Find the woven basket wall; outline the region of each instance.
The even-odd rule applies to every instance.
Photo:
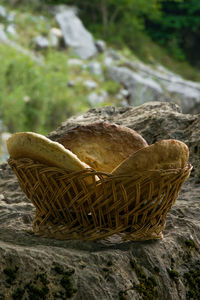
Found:
[[[97,172],[91,169],[87,169],[81,172],[69,173],[66,171],[55,167],[51,167],[29,159],[21,159],[15,160],[10,158],[8,162],[17,176],[21,188],[34,205],[36,209],[35,218],[33,226],[34,233],[47,237],[52,237],[60,239],[73,239],[94,240],[106,238],[114,234],[118,234],[123,240],[140,240],[157,239],[162,237],[162,232],[165,227],[165,222],[166,214],[174,203],[178,195],[179,190],[182,184],[189,176],[192,167],[188,164],[184,169],[163,170],[147,171],[142,173],[138,173],[133,176],[114,176],[107,173]],[[98,175],[99,180],[96,179]]]

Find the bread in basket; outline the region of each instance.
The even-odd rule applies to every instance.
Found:
[[[17,176],[20,186],[34,205],[36,209],[33,227],[35,234],[62,239],[77,239],[94,240],[107,238],[116,233],[124,240],[138,240],[157,239],[162,237],[162,232],[165,227],[166,214],[174,203],[178,195],[179,190],[182,184],[188,177],[192,168],[188,161],[189,151],[185,144],[176,140],[163,140],[149,146],[143,138],[133,130],[115,124],[95,123],[88,125],[82,125],[66,132],[55,142],[35,133],[26,132],[13,134],[7,141],[7,146],[10,156],[8,161]]]

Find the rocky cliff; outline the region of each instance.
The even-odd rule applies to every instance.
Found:
[[[7,164],[1,165],[0,176],[0,299],[86,299],[90,300],[121,299],[156,299],[171,300],[200,299],[200,293],[199,279],[200,275],[200,203],[200,173],[200,162],[199,158],[200,150],[200,115],[183,115],[177,105],[166,103],[152,102],[135,108],[131,107],[118,108],[110,107],[99,109],[92,109],[86,114],[70,118],[48,136],[52,139],[57,138],[64,130],[72,128],[78,124],[85,124],[96,121],[102,120],[107,122],[121,124],[137,130],[151,144],[160,139],[173,138],[186,142],[190,149],[190,161],[194,167],[190,178],[183,186],[175,204],[167,215],[167,223],[163,239],[154,241],[118,243],[117,237],[113,237],[110,242],[102,241],[91,242],[75,240],[68,240],[62,241],[38,237],[32,233],[32,223],[34,216],[34,207],[19,188],[17,179]]]

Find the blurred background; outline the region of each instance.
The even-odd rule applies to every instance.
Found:
[[[200,113],[200,0],[194,0],[99,0],[49,1],[25,0],[0,0],[0,162],[4,162],[7,157],[5,141],[12,133],[19,131],[34,131],[45,135],[56,128],[60,123],[75,114],[79,114],[93,108],[107,105],[122,106],[130,105],[135,106],[151,101],[170,101],[180,105],[184,113]]]

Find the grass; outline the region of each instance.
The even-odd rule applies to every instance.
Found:
[[[72,91],[66,87],[69,76],[69,72],[67,64],[67,58],[65,54],[54,51],[47,52],[44,58],[44,64],[37,64],[29,57],[20,53],[16,50],[8,47],[4,45],[0,45],[0,61],[1,65],[0,74],[1,85],[0,102],[1,118],[10,132],[28,130],[37,132],[46,133],[53,129],[69,116],[78,112],[85,111],[89,107],[84,95],[74,90]]]

